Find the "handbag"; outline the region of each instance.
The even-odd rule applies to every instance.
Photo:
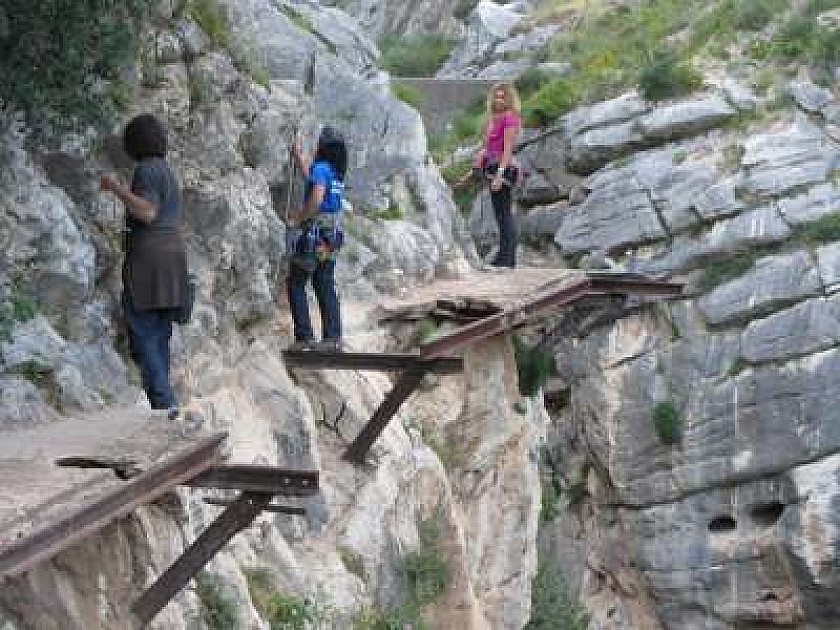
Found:
[[[185,296],[186,298],[185,303],[175,309],[175,313],[174,322],[181,325],[187,324],[191,321],[197,289],[198,279],[196,275],[188,272],[185,278]]]

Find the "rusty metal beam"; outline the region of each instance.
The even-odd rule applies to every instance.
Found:
[[[678,297],[682,291],[682,285],[649,279],[631,274],[620,275],[614,274],[593,274],[554,290],[543,293],[515,307],[460,328],[452,333],[420,346],[420,356],[434,358],[448,355],[461,348],[479,341],[505,332],[522,325],[547,309],[567,306],[587,297],[610,295],[641,295],[653,297]]]
[[[414,367],[407,370],[401,374],[394,386],[374,413],[370,420],[363,428],[345,452],[343,458],[351,462],[359,464],[363,463],[368,451],[373,443],[379,436],[400,406],[417,387],[420,383],[425,373],[421,368]]]
[[[412,367],[421,367],[424,371],[442,374],[451,374],[463,371],[463,359],[459,357],[424,358],[416,354],[402,353],[381,354],[377,353],[302,351],[294,351],[286,350],[282,355],[287,366],[310,369],[400,371]]]
[[[193,542],[170,568],[165,571],[152,586],[145,591],[132,607],[132,611],[142,626],[147,625],[157,614],[209,561],[236,534],[251,524],[256,517],[271,502],[273,495],[269,493],[244,492]]]
[[[268,504],[263,511],[289,515],[306,516],[306,507],[291,506],[276,504]],[[204,497],[203,501],[210,505],[226,507],[232,505],[237,499],[230,498],[210,497]]]
[[[681,294],[683,285],[654,280],[635,274],[606,273],[591,273],[578,280],[544,292],[513,307],[466,325],[447,335],[420,346],[420,356],[427,359],[438,359],[449,355],[459,349],[518,327],[528,322],[547,309],[567,306],[587,297],[615,295],[638,295],[664,297],[675,297]],[[368,451],[400,406],[416,388],[422,379],[424,372],[419,363],[402,373],[392,389],[374,413],[371,419],[344,453],[345,459],[358,464],[363,463]]]
[[[155,465],[109,493],[99,500],[84,506],[62,519],[44,526],[30,535],[0,547],[0,579],[24,573],[107,525],[111,522],[126,515],[139,506],[153,501],[182,483],[207,469],[221,460],[219,447],[228,434],[222,433],[204,439],[179,453]]]
[[[319,488],[319,472],[315,470],[292,470],[268,466],[240,464],[236,465],[217,465],[186,481],[183,485],[198,488],[231,489],[254,492],[276,494],[287,496],[305,496],[316,494]]]

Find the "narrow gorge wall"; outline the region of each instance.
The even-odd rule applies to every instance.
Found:
[[[656,109],[630,96],[570,114],[561,133],[569,167],[590,174],[582,184],[588,193],[583,203],[558,202],[555,210],[564,214],[555,239],[567,254],[579,253],[581,265],[608,255],[638,270],[686,281],[687,298],[666,305],[644,306],[633,316],[557,345],[557,357],[571,390],[568,406],[558,414],[553,456],[557,482],[573,500],[566,514],[545,529],[545,544],[567,560],[597,628],[835,628],[838,619],[837,518],[840,439],[835,421],[838,344],[835,293],[837,283],[838,149],[832,98],[815,109],[805,95],[820,92],[818,87],[793,81],[790,87],[799,109],[755,121],[749,132],[717,128],[710,120],[730,117],[747,103],[706,96]],[[655,425],[657,413],[671,418],[677,435]]]

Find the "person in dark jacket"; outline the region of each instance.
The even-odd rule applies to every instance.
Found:
[[[172,418],[178,414],[178,403],[170,381],[170,344],[172,325],[187,302],[187,266],[185,246],[181,232],[183,212],[179,183],[167,160],[167,133],[163,125],[152,115],[144,114],[131,119],[124,131],[123,142],[124,150],[136,163],[131,186],[126,186],[111,174],[101,177],[100,188],[116,195],[126,208],[126,229],[122,305],[133,357],[141,372],[144,389],[153,409],[168,409]]]
[[[315,347],[306,294],[306,284],[311,280],[318,303],[321,319],[322,342],[319,347],[331,350],[342,350],[342,335],[340,305],[335,283],[336,255],[343,243],[341,220],[343,191],[348,159],[346,144],[340,133],[327,125],[320,133],[315,154],[311,160],[303,152],[297,138],[292,155],[307,178],[302,210],[289,218],[290,228],[300,227],[300,235],[290,266],[287,282],[287,291],[293,322],[295,341],[293,348]]]

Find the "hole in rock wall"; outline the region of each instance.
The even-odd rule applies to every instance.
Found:
[[[752,508],[750,514],[753,521],[760,527],[766,528],[771,527],[776,524],[781,517],[785,509],[785,505],[777,501],[770,503],[759,505]]]
[[[737,527],[737,523],[735,519],[730,516],[718,516],[711,520],[708,525],[708,530],[712,533],[722,533],[734,531]]]

